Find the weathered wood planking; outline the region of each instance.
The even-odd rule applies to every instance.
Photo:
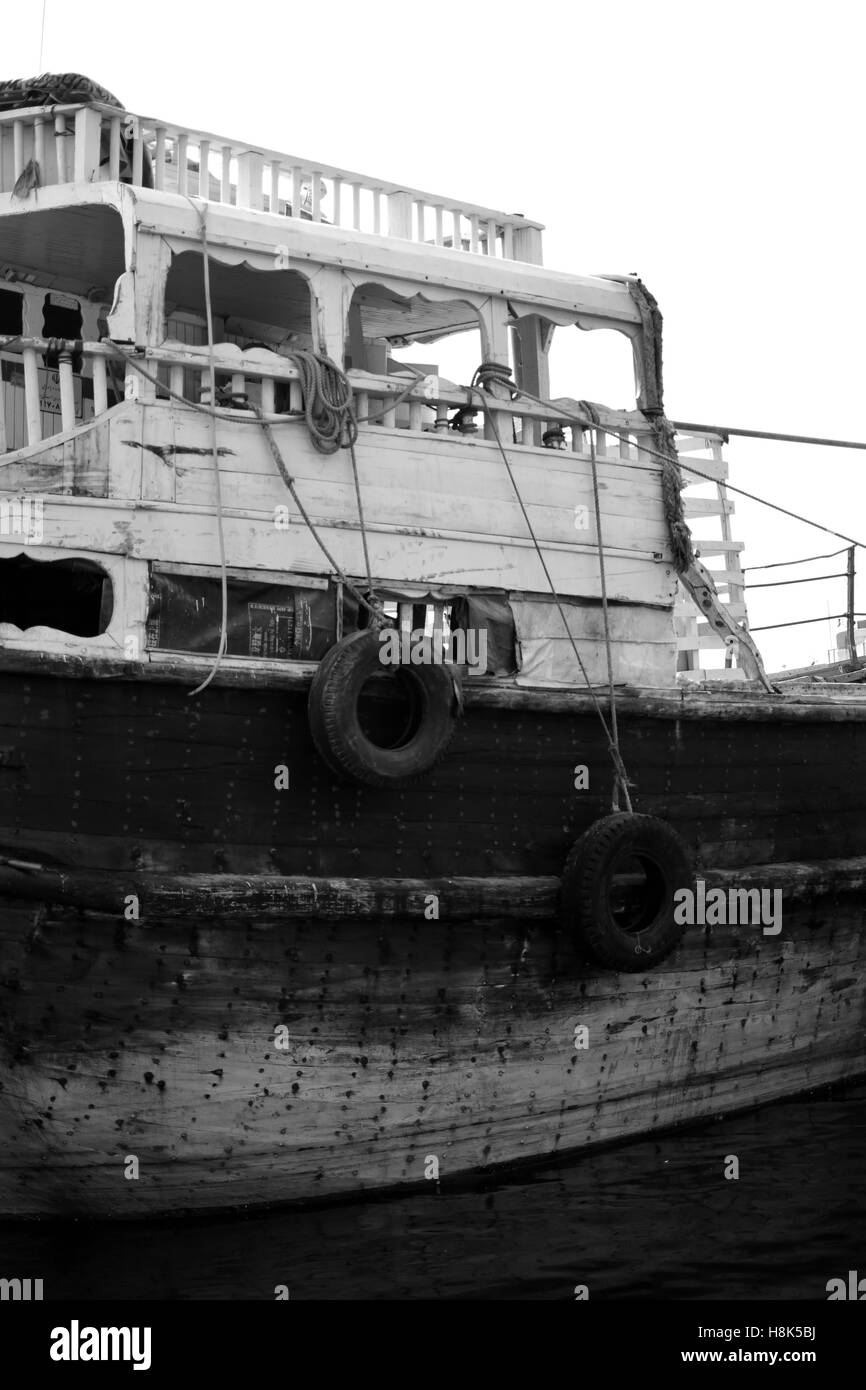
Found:
[[[215,484],[207,418],[174,408],[126,403],[72,436],[28,452],[0,468],[0,486],[7,492],[37,488],[58,500],[46,511],[46,544],[156,559],[218,564]],[[548,586],[524,518],[496,448],[488,443],[368,429],[358,447],[359,468],[375,578],[544,590]],[[220,426],[220,483],[230,564],[272,568],[289,565],[318,572],[324,557],[278,474],[259,428],[229,420]],[[515,450],[512,467],[557,586],[562,593],[599,597],[597,541],[587,459],[554,451]],[[656,476],[605,460],[601,482],[604,538],[611,598],[670,605],[676,592]],[[325,458],[314,451],[302,425],[286,425],[275,428],[302,500],[329,549],[350,573],[363,574],[364,560],[351,463],[346,452]],[[117,516],[89,507],[82,496],[117,500]],[[273,525],[276,507],[287,507],[288,530]],[[62,495],[74,512],[64,513]],[[627,675],[640,673],[630,662]],[[159,506],[174,504],[161,516]]]
[[[32,904],[7,903],[0,919],[3,1007],[0,1019],[0,1211],[7,1215],[130,1217],[288,1202],[423,1184],[427,1155],[437,1156],[442,1187],[463,1173],[484,1172],[741,1108],[855,1075],[864,1065],[863,939],[860,898],[842,895],[821,908],[791,909],[780,938],[764,938],[758,928],[691,928],[674,957],[651,974],[627,976],[598,971],[578,956],[566,934],[538,923],[426,921],[421,913],[384,922],[250,922],[228,926],[206,919],[118,927],[110,919],[48,911],[35,929]],[[139,1158],[139,1180],[125,1181],[124,1164],[131,1153]],[[574,1049],[577,1024],[588,1027],[588,1048]]]
[[[348,877],[399,872],[409,878],[470,874],[558,875],[573,841],[610,807],[612,772],[601,727],[584,694],[522,691],[523,707],[499,709],[491,701],[500,692],[467,690],[467,712],[442,763],[422,780],[390,792],[338,782],[319,760],[309,736],[305,691],[214,685],[202,696],[189,700],[194,668],[186,664],[187,683],[100,680],[81,676],[72,684],[48,675],[0,674],[0,856],[99,869],[253,873]],[[859,702],[857,719],[827,719],[845,706],[814,701],[796,718],[770,722],[749,717],[760,700],[739,694],[730,706],[739,719],[674,717],[678,700],[623,695],[620,705],[621,750],[632,779],[635,810],[669,819],[706,868],[856,856],[862,852],[863,803],[859,781],[849,773],[866,759],[866,702]],[[290,768],[290,788],[276,792],[273,773],[280,763]],[[574,770],[579,763],[589,767],[589,790],[575,791]],[[786,703],[764,696],[770,707]]]

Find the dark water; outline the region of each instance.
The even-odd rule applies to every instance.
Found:
[[[866,1080],[836,1090],[593,1154],[471,1191],[441,1192],[235,1220],[7,1226],[0,1233],[0,1273],[45,1279],[44,1298],[273,1299],[276,1285],[287,1285],[291,1299],[573,1299],[575,1284],[587,1284],[591,1298],[645,1299],[826,1299],[826,1282],[856,1268],[866,1277]],[[728,1154],[739,1158],[739,1179],[723,1177]]]

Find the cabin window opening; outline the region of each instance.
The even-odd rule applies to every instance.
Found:
[[[338,586],[330,581],[311,578],[307,583],[286,583],[282,576],[268,574],[241,576],[230,571],[228,585],[227,656],[283,660],[319,660],[337,640]],[[146,648],[213,655],[219,650],[222,616],[221,581],[218,571],[205,571],[201,567],[152,567],[146,633]]]
[[[0,334],[9,335],[18,335],[23,334],[23,295],[19,292],[4,289],[0,289]]]
[[[473,305],[461,300],[427,301],[421,295],[405,298],[383,286],[371,283],[358,286],[352,298],[346,328],[344,363],[346,370],[375,375],[404,377],[408,383],[418,372],[439,378],[439,386],[445,390],[468,385],[483,356],[480,317]],[[425,405],[419,414],[406,404],[399,406],[392,422],[399,428],[435,428],[436,409]],[[384,405],[387,397],[377,398],[371,385],[368,404],[371,413]],[[373,423],[390,423],[376,419]]]
[[[210,257],[209,268],[215,344],[233,343],[243,350],[263,348],[283,356],[294,350],[313,350],[313,303],[308,280],[293,270],[255,270],[245,264],[232,266]],[[208,343],[201,253],[189,251],[173,256],[165,288],[165,338],[200,348]],[[198,401],[207,376],[201,369],[184,369],[183,395],[188,399]],[[254,404],[261,405],[261,384],[253,374],[244,381],[244,391]],[[289,410],[289,383],[276,382],[276,411]],[[232,372],[217,371],[217,389],[232,388]],[[163,389],[169,385],[169,366],[163,365],[158,372]],[[157,394],[167,396],[167,389]]]
[[[39,561],[20,555],[11,559],[0,559],[0,622],[12,624],[23,631],[36,627],[46,627],[82,637],[95,637],[105,632],[110,624],[114,606],[112,581],[107,572],[97,563],[84,558],[73,558],[54,561]]]
[[[92,343],[100,337],[99,319],[105,317],[116,282],[125,271],[125,243],[122,217],[116,210],[101,204],[12,213],[0,219],[0,317],[9,326],[0,331],[24,338],[55,338]],[[21,343],[0,348],[0,412],[4,414],[7,449],[17,449],[29,443],[28,417],[38,412],[40,437],[43,441],[63,429],[58,359],[54,353],[42,353],[37,380],[38,401],[27,400]],[[93,359],[85,352],[75,354],[72,364],[75,423],[85,423],[94,416]]]
[[[541,320],[549,339],[543,371],[548,377],[549,399],[587,400],[614,409],[635,410],[637,394],[636,365],[631,336],[617,329],[566,327],[550,325]]]

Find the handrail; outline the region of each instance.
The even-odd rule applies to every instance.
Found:
[[[42,184],[121,179],[122,169],[133,184],[145,185],[147,171],[156,190],[189,194],[194,182],[199,197],[260,211],[267,210],[384,234],[380,199],[387,199],[387,235],[512,259],[541,263],[541,224],[516,213],[509,213],[332,165],[124,110],[99,102],[21,108],[0,113],[0,177],[0,191],[9,191],[31,157],[39,163]],[[207,189],[202,190],[201,169],[208,170]]]
[[[43,434],[40,404],[40,359],[49,352],[57,362],[62,430],[70,430],[80,423],[75,412],[76,359],[92,380],[94,416],[108,409],[110,362],[123,366],[125,398],[156,401],[160,388],[136,370],[130,355],[153,377],[159,377],[161,389],[196,404],[206,400],[210,353],[204,348],[169,343],[123,354],[110,343],[0,334],[0,352],[22,357],[28,445],[41,442]],[[563,426],[561,447],[580,454],[585,450],[584,431],[571,413],[524,398],[491,397],[489,411],[481,412],[475,390],[430,377],[421,379],[415,392],[401,402],[412,382],[402,375],[383,376],[352,369],[347,375],[354,391],[356,415],[376,427],[448,432],[453,440],[478,437],[474,417],[484,414],[485,437],[491,437],[490,411],[515,447],[540,445],[545,432],[554,422]],[[281,418],[275,409],[276,389],[281,383],[287,390],[288,417],[303,410],[299,373],[292,362],[266,349],[243,349],[234,344],[215,344],[214,354],[217,373],[237,396],[251,389],[263,412]],[[641,413],[597,407],[599,422],[596,443],[597,456],[616,463],[638,463],[642,468],[655,469],[654,460],[641,449],[652,444],[652,432]],[[12,447],[0,397],[0,453]],[[456,411],[463,429],[452,428]],[[227,418],[239,410],[226,408]]]

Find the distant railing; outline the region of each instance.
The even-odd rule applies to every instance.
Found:
[[[513,260],[541,263],[541,225],[526,218],[377,179],[323,163],[309,161],[193,129],[125,112],[101,103],[21,109],[0,114],[0,192],[11,192],[31,161],[35,161],[40,185],[120,180],[258,211],[268,212]]]
[[[0,452],[41,442],[44,436],[44,360],[50,360],[59,377],[59,424],[64,433],[80,425],[81,380],[86,379],[95,417],[123,398],[147,401],[170,398],[170,392],[196,404],[209,400],[210,356],[206,349],[168,343],[134,355],[147,377],[111,344],[0,335],[0,351],[8,360],[22,359],[23,410],[26,438],[17,438],[10,416],[8,381],[0,395]],[[580,453],[587,447],[583,429],[570,416],[570,409],[544,406],[520,397],[487,397],[488,410],[482,412],[477,392],[429,376],[419,380],[410,398],[402,399],[413,384],[409,376],[380,376],[351,370],[356,415],[367,426],[387,431],[405,429],[445,433],[453,440],[494,439],[491,414],[505,446],[540,446]],[[269,416],[300,414],[303,408],[300,380],[295,366],[265,349],[243,349],[231,344],[216,344],[214,351],[218,389],[248,399]],[[612,461],[641,461],[644,467],[653,466],[651,430],[638,427],[643,418],[631,412],[599,409],[601,424],[596,437],[596,454]]]

